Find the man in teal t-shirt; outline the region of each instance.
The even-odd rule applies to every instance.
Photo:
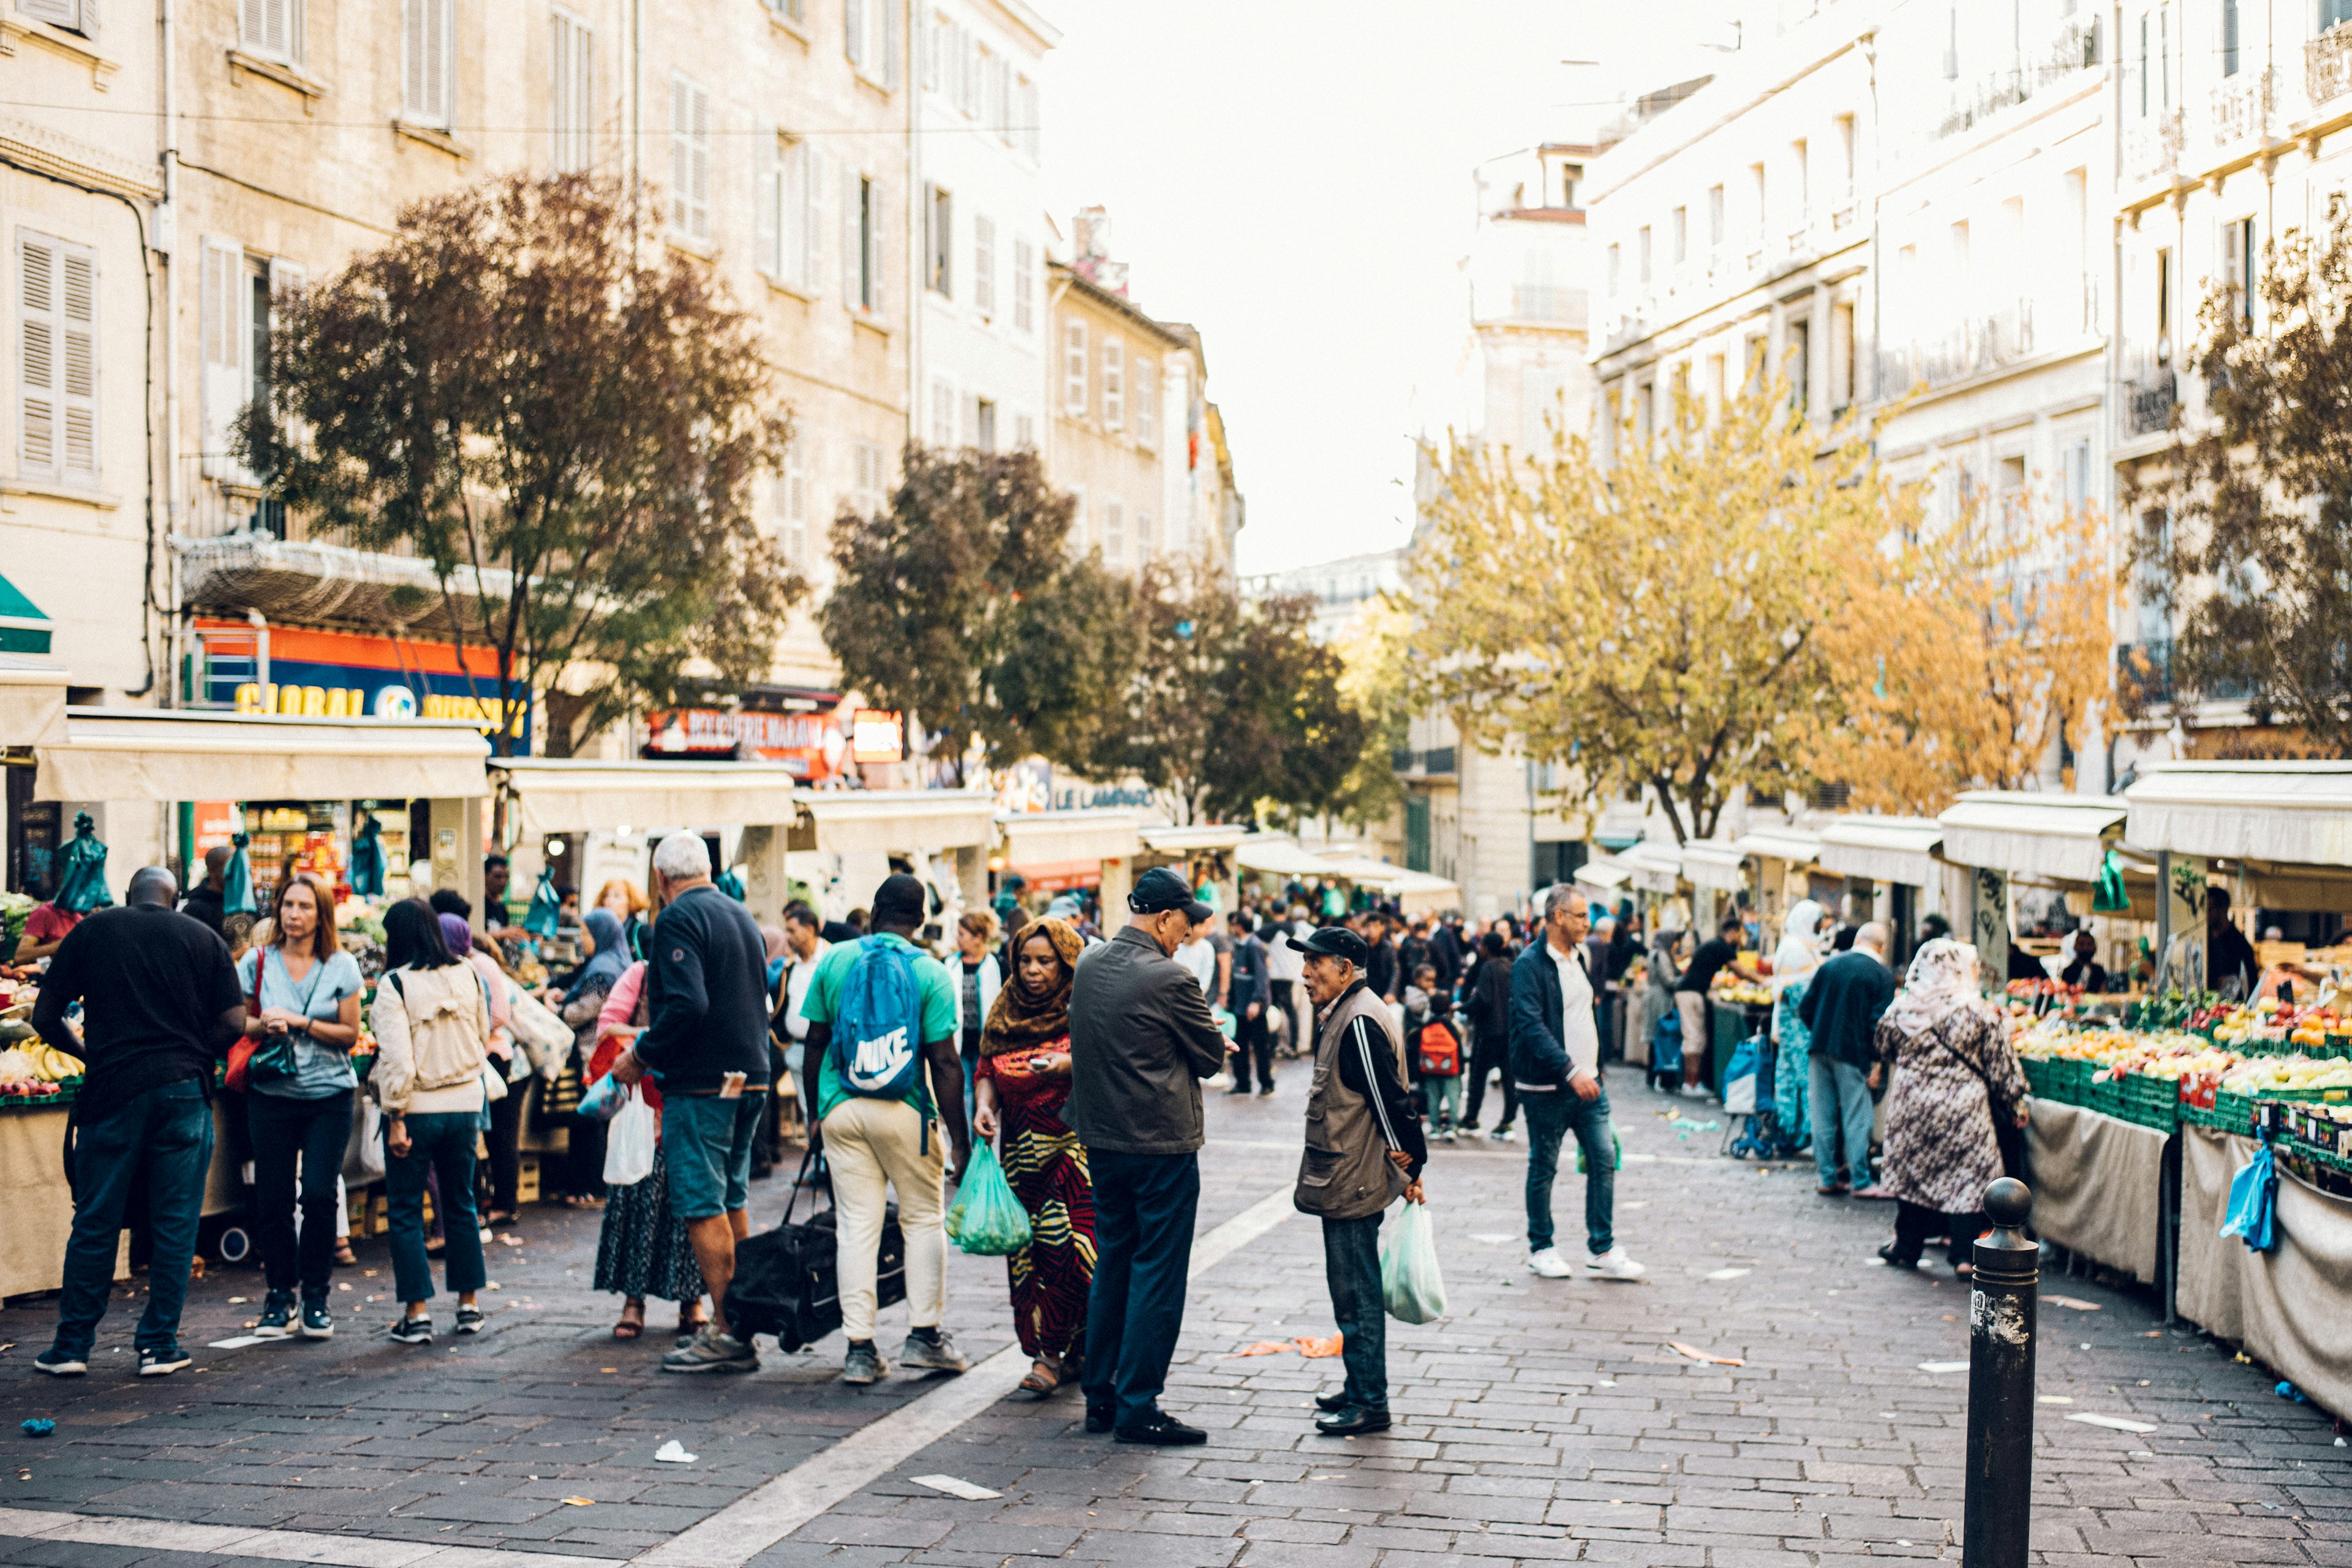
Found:
[[[843,1376],[851,1384],[872,1384],[890,1371],[873,1340],[878,1286],[878,1255],[889,1189],[896,1189],[905,1247],[909,1331],[899,1359],[906,1367],[961,1372],[966,1363],[940,1325],[945,1299],[944,1153],[932,1120],[943,1118],[958,1173],[967,1168],[971,1153],[958,1045],[961,1006],[958,986],[942,963],[914,947],[909,939],[924,916],[926,889],[911,876],[893,875],[877,889],[871,906],[873,935],[835,944],[818,963],[803,1003],[814,1104],[811,1109],[812,1142],[823,1148],[832,1174],[836,1215],[838,1292],[847,1348]],[[844,989],[863,956],[877,943],[901,949],[910,958],[920,1002],[918,1031],[929,1084],[919,1075],[901,1099],[882,1099],[856,1092],[842,1079],[830,1046]]]

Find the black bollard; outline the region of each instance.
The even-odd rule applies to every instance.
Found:
[[[2032,1208],[2032,1194],[2023,1183],[2004,1176],[1989,1184],[1982,1203],[1994,1228],[1974,1243],[1970,1321],[1971,1347],[1968,1413],[1963,1568],[2025,1568],[2029,1546],[2034,1414],[2039,1247],[2021,1233]]]

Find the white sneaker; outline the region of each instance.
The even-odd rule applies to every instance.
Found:
[[[1571,1277],[1573,1273],[1571,1267],[1559,1254],[1556,1247],[1547,1247],[1528,1256],[1527,1266],[1529,1271],[1540,1277],[1549,1279],[1560,1279]]]
[[[1620,1247],[1613,1247],[1609,1252],[1591,1258],[1586,1263],[1586,1268],[1602,1279],[1638,1279],[1646,1273],[1645,1266],[1633,1259]]]
[[[1211,1091],[1231,1089],[1234,1080],[1232,1075],[1227,1072],[1221,1072],[1212,1078],[1202,1081],[1202,1089]]]
[[[1693,1084],[1685,1084],[1675,1091],[1683,1098],[1689,1099],[1705,1100],[1713,1098],[1710,1090],[1700,1085]]]

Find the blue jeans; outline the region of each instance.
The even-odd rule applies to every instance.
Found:
[[[323,1097],[300,1099],[254,1092],[246,1097],[248,1127],[256,1163],[255,1202],[259,1245],[268,1289],[290,1293],[299,1283],[305,1300],[323,1300],[329,1289],[336,1239],[336,1188],[351,1129],[354,1090],[345,1089]],[[294,1217],[298,1201],[301,1213],[299,1249]]]
[[[1087,1157],[1095,1194],[1097,1261],[1088,1302],[1086,1363],[1081,1384],[1089,1406],[1115,1405],[1115,1425],[1129,1426],[1155,1412],[1181,1327],[1200,1184],[1197,1154],[1149,1155],[1088,1149]]]
[[[446,1242],[445,1265],[449,1290],[461,1295],[480,1289],[487,1281],[475,1203],[475,1150],[480,1118],[477,1111],[411,1114],[404,1120],[411,1147],[405,1156],[391,1154],[387,1142],[385,1184],[395,1295],[404,1304],[425,1301],[435,1295],[422,1209],[428,1173],[437,1174],[436,1207]]]
[[[1820,1186],[1838,1184],[1842,1164],[1850,1173],[1851,1186],[1859,1189],[1872,1184],[1869,1149],[1874,1117],[1874,1103],[1867,1085],[1865,1069],[1817,1052],[1811,1057],[1809,1110]],[[1842,1161],[1839,1152],[1842,1131],[1845,1153]]]
[[[1322,1222],[1327,1282],[1340,1335],[1346,1376],[1344,1394],[1356,1406],[1379,1413],[1388,1410],[1388,1392],[1385,1367],[1385,1308],[1379,1260],[1379,1234],[1383,1214],[1351,1219],[1325,1218]]]
[[[1572,1130],[1586,1156],[1585,1218],[1590,1255],[1599,1257],[1613,1249],[1613,1198],[1615,1153],[1610,1128],[1610,1104],[1604,1089],[1591,1101],[1582,1100],[1570,1089],[1522,1093],[1519,1104],[1528,1124],[1529,1156],[1526,1190],[1529,1252],[1539,1252],[1554,1245],[1551,1192],[1563,1138]]]
[[[1454,1130],[1461,1124],[1464,1094],[1463,1075],[1457,1074],[1451,1076],[1423,1078],[1421,1087],[1427,1128],[1432,1132]]]
[[[683,1223],[704,1219],[747,1207],[752,1146],[764,1120],[766,1091],[750,1088],[732,1100],[712,1094],[664,1096],[660,1136],[667,1169],[668,1194],[673,1215]]]
[[[121,1104],[100,1121],[82,1120],[77,1127],[73,1181],[75,1209],[66,1252],[54,1348],[86,1358],[110,1297],[120,1233],[134,1186],[144,1166],[153,1251],[149,1268],[149,1299],[134,1339],[139,1350],[173,1347],[187,1289],[214,1140],[213,1115],[202,1084],[191,1079],[155,1087]]]

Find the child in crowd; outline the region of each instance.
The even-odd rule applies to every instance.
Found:
[[[1424,1117],[1431,1136],[1451,1142],[1458,1139],[1464,1091],[1464,1053],[1450,999],[1440,992],[1435,966],[1425,963],[1415,966],[1404,994],[1406,1054],[1409,1080],[1419,1085],[1424,1104]]]

